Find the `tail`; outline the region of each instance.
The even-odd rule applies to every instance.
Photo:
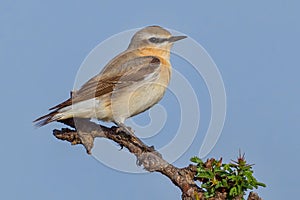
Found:
[[[96,110],[99,116],[101,116],[100,119],[105,118],[107,117],[106,104],[102,104],[98,99],[93,98],[86,100],[82,101],[72,104],[72,100],[70,99],[52,108],[49,109],[52,110],[49,114],[43,116],[33,121],[35,124],[35,126],[40,127],[45,125],[51,122],[58,121],[66,120],[67,119],[76,117],[77,118],[96,118],[98,117],[94,115]],[[98,108],[95,110],[95,106],[96,107]]]
[[[51,122],[59,120],[64,119],[71,117],[72,116],[67,116],[61,112],[59,111],[63,108],[68,107],[72,104],[71,98],[67,100],[56,106],[49,109],[50,110],[54,110],[48,114],[38,118],[33,121],[34,122],[36,127],[40,127],[45,125]]]
[[[70,112],[61,112],[58,110],[54,110],[56,111],[51,112],[48,114],[38,118],[33,121],[34,122],[36,127],[40,127],[52,122],[56,121],[60,121],[65,120],[71,118],[73,118],[73,114]]]
[[[34,122],[36,127],[40,127],[45,125],[51,122],[55,121],[55,119],[54,119],[57,113],[58,115],[58,112],[56,111],[54,111],[48,114],[38,118],[33,121],[33,124]]]

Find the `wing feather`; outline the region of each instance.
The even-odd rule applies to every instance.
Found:
[[[88,81],[77,91],[71,93],[71,97],[67,100],[49,109],[54,111],[51,112],[54,114],[59,110],[67,106],[83,101],[104,95],[112,93],[115,88],[120,89],[129,86],[150,76],[153,76],[155,72],[158,72],[161,63],[158,57],[152,56],[144,56],[142,57],[136,57],[132,59],[123,59],[126,60],[122,63],[118,62],[114,63],[114,62],[107,64],[110,66],[106,66],[103,71]],[[117,70],[111,70],[114,72],[110,74],[108,69],[119,69]],[[44,119],[42,116],[40,119]]]

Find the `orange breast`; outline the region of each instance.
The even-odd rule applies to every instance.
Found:
[[[153,56],[158,57],[161,63],[161,71],[160,75],[161,79],[160,81],[166,85],[168,85],[170,78],[171,72],[170,55],[170,51],[164,49],[152,48],[146,47],[148,48],[143,48],[138,50],[137,52],[139,56]]]

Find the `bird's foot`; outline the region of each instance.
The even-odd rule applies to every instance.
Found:
[[[154,146],[149,147],[145,145],[140,145],[144,143],[134,134],[134,130],[130,127],[127,126],[123,123],[117,122],[119,123],[116,123],[118,126],[116,130],[116,132],[120,133],[121,132],[127,134],[130,138],[131,141],[137,145],[138,145],[143,148],[144,151],[147,152],[155,152]]]
[[[115,130],[119,133],[122,133],[120,132],[127,134],[132,142],[139,145],[143,143],[142,142],[134,133],[134,130],[130,127],[127,126],[123,123],[120,122],[116,123],[118,125],[118,128]]]
[[[131,136],[134,136],[134,130],[130,127],[118,127],[116,131],[119,132],[123,132]]]

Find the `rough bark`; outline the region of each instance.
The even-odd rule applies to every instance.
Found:
[[[137,157],[137,164],[144,167],[144,169],[150,172],[158,172],[169,178],[182,192],[182,200],[204,200],[203,191],[200,187],[197,186],[194,180],[194,177],[196,173],[196,166],[191,164],[184,168],[178,168],[164,160],[161,154],[156,151],[154,147],[145,145],[140,139],[135,136],[129,135],[123,132],[117,127],[113,127],[109,128],[89,121],[84,119],[68,119],[70,120],[59,121],[73,128],[63,128],[60,130],[53,130],[53,133],[56,138],[61,140],[65,140],[69,142],[73,145],[82,144],[85,148],[88,154],[91,154],[95,138],[105,138],[114,141],[122,147],[126,148]],[[210,200],[226,200],[226,193],[218,193],[215,198],[210,198]],[[248,200],[262,200],[257,194],[251,192],[248,197]],[[236,200],[241,199],[241,197],[237,197]]]

